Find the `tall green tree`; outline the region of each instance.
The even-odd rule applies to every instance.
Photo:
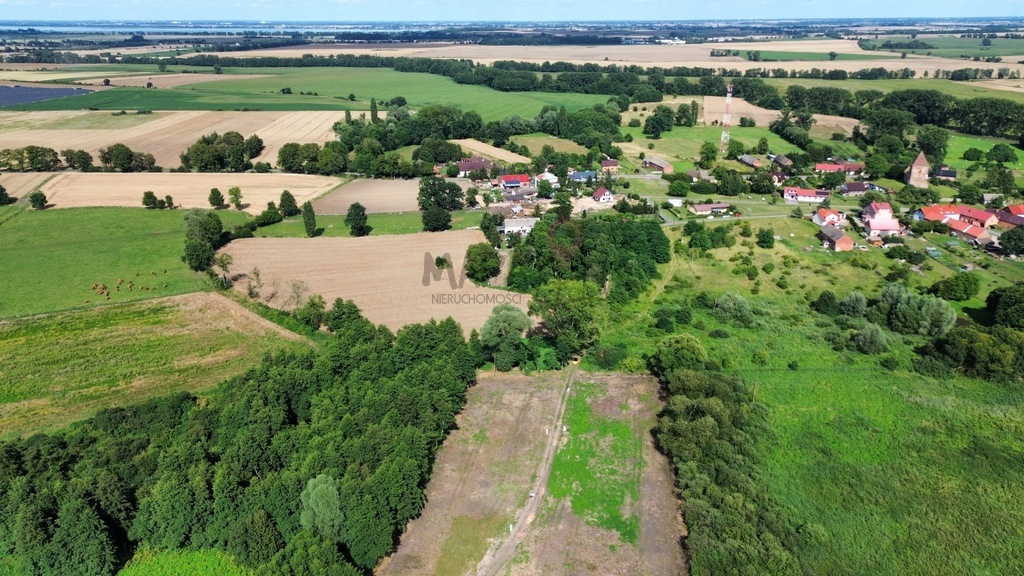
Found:
[[[571,200],[568,193],[564,191],[560,191],[555,196],[555,198],[552,204],[553,208],[552,209],[556,215],[558,221],[564,222],[570,220],[573,208]]]
[[[230,201],[232,205],[235,209],[240,211],[243,209],[242,200],[242,193],[240,188],[236,186],[229,188],[228,194]]]
[[[717,159],[718,153],[718,148],[713,142],[704,142],[700,148],[698,166],[703,169],[710,169],[714,164]]]
[[[307,237],[313,237],[315,234],[317,229],[316,224],[316,216],[311,202],[307,201],[302,206],[302,213],[305,231],[306,231]]]
[[[296,202],[295,198],[288,190],[284,190],[281,195],[278,208],[284,217],[290,217],[295,216],[301,213],[301,211]]]
[[[942,164],[947,153],[950,135],[949,131],[933,125],[924,125],[917,129],[917,143],[918,147],[926,156],[930,163],[935,164]]]
[[[500,304],[493,309],[491,315],[481,329],[480,338],[483,354],[494,362],[496,370],[507,371],[513,368],[521,359],[524,355],[522,337],[524,333],[531,325],[530,317],[518,308],[510,304]]]
[[[301,505],[300,514],[300,521],[303,528],[318,534],[329,541],[338,542],[343,541],[345,520],[341,504],[341,500],[337,483],[334,478],[326,474],[320,474],[308,481],[300,496]]]
[[[545,332],[554,344],[561,360],[565,361],[573,354],[590,344],[597,331],[594,322],[597,317],[600,298],[597,286],[590,282],[583,281],[554,279],[542,286],[536,293],[528,306],[530,314],[541,317]]]
[[[354,237],[360,237],[369,235],[373,228],[367,224],[368,220],[365,207],[361,203],[355,202],[349,206],[346,216],[345,222],[350,228],[350,234]]]
[[[479,283],[484,283],[491,278],[497,275],[500,270],[500,258],[497,250],[488,243],[478,243],[469,246],[467,249],[465,263],[466,273],[469,278]]]

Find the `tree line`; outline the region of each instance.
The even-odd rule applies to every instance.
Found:
[[[66,149],[61,151],[46,147],[31,145],[20,148],[0,150],[0,170],[15,172],[45,172],[72,169],[88,172],[99,170],[113,172],[158,172],[162,170],[156,163],[153,154],[134,151],[124,144],[118,143],[99,150],[100,166],[96,166],[93,156],[85,150]]]
[[[481,358],[453,320],[404,327],[395,334],[364,319],[354,304],[338,299],[323,318],[332,335],[323,351],[270,355],[244,375],[228,380],[204,398],[180,393],[133,406],[101,410],[96,416],[58,432],[0,442],[0,550],[16,573],[96,576],[116,573],[139,547],[224,551],[260,575],[365,574],[392,548],[408,520],[419,514],[436,449],[453,426]]]

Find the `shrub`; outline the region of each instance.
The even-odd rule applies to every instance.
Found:
[[[729,338],[730,334],[726,330],[722,329],[716,329],[711,331],[708,335],[713,338],[724,339]]]

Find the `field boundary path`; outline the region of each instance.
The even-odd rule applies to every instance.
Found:
[[[554,457],[562,437],[562,424],[565,409],[577,371],[577,365],[571,365],[559,403],[555,418],[543,456],[537,470],[535,483],[531,489],[531,496],[517,516],[516,521],[510,528],[510,535],[496,548],[491,548],[477,566],[476,576],[496,576],[514,556],[518,547],[525,537],[536,515],[545,493]]]

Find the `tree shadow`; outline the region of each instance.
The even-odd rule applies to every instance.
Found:
[[[318,237],[325,233],[325,229],[321,227],[320,228],[316,228],[311,236],[312,238]]]
[[[976,308],[964,307],[963,311],[970,319],[979,324],[985,326],[993,326],[993,321],[992,315],[987,307],[981,308]]]

